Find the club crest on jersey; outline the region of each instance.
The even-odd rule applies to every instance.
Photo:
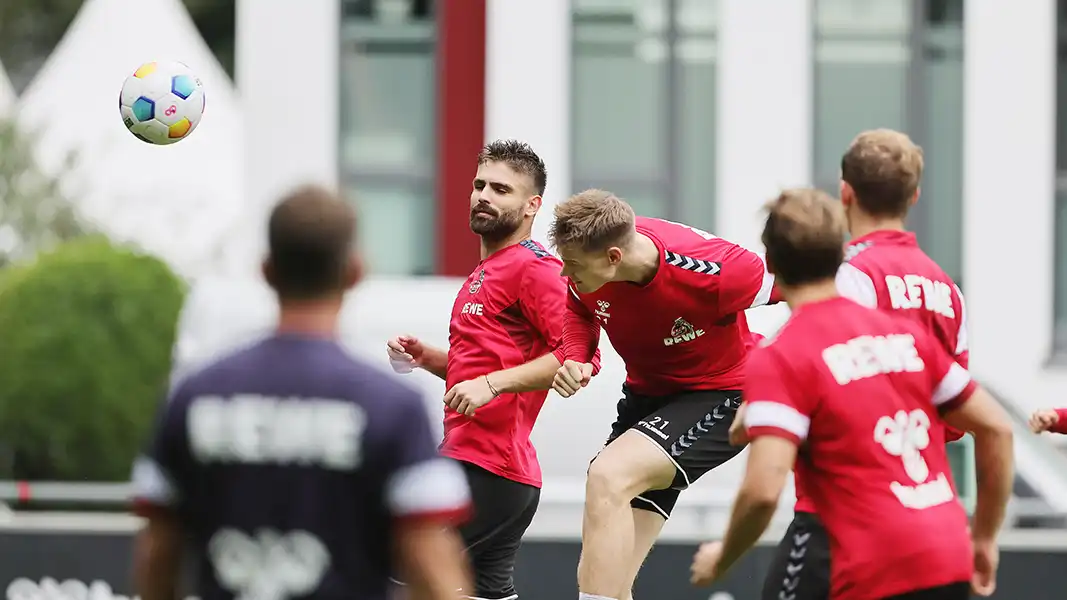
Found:
[[[477,280],[474,281],[469,285],[468,290],[471,295],[476,294],[481,289],[486,273],[485,269],[482,269]]]
[[[705,331],[701,329],[697,329],[690,323],[683,318],[679,317],[674,322],[671,329],[670,336],[663,340],[665,346],[672,346],[688,342],[696,339],[704,335]]]
[[[597,307],[594,312],[596,316],[603,324],[607,324],[608,320],[611,316],[608,310],[610,306],[610,302],[603,300],[596,300]]]

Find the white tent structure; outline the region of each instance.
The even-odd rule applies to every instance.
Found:
[[[132,242],[163,258],[186,276],[250,267],[252,235],[234,233],[245,225],[241,154],[242,122],[235,87],[200,35],[180,0],[86,0],[61,42],[18,102],[19,123],[38,132],[36,151],[38,161],[47,172],[62,173],[68,155],[75,153],[75,167],[65,175],[64,184],[83,215],[115,239]],[[196,132],[176,145],[161,147],[148,145],[128,133],[119,116],[117,98],[123,81],[142,63],[153,60],[179,60],[189,65],[203,80],[207,96],[207,111]],[[136,13],[138,22],[152,26],[131,27],[128,18]]]

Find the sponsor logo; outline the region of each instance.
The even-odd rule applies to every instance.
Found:
[[[705,334],[704,330],[695,328],[694,326],[683,318],[679,317],[674,322],[669,337],[663,339],[664,346],[672,346],[688,342],[697,339]]]
[[[482,269],[477,280],[473,281],[468,288],[469,294],[477,294],[480,290],[484,281],[486,271]]]

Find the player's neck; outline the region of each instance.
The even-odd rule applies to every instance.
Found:
[[[280,334],[287,334],[311,337],[331,338],[335,337],[338,325],[340,308],[340,302],[335,299],[314,301],[284,302],[281,306],[276,331]]]
[[[638,232],[629,245],[617,270],[616,281],[624,281],[643,285],[651,282],[659,268],[660,262],[660,250],[650,238]]]
[[[905,219],[900,217],[886,218],[869,216],[860,214],[852,215],[849,229],[852,239],[857,239],[879,231],[906,231]]]
[[[835,298],[839,296],[835,280],[831,279],[794,286],[780,286],[780,292],[789,306],[794,311],[805,305],[812,304]]]
[[[486,239],[483,235],[480,239],[481,260],[484,260],[493,254],[499,251],[531,238],[531,231],[526,228],[521,228],[505,238],[498,240]]]

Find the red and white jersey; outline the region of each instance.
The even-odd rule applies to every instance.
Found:
[[[602,327],[626,365],[628,387],[637,395],[661,396],[684,390],[740,389],[743,382],[743,367],[752,339],[743,310],[770,303],[774,278],[767,271],[763,257],[742,247],[693,227],[660,219],[637,217],[636,231],[652,240],[660,252],[660,265],[652,281],[645,285],[622,282],[610,282],[592,294],[580,294],[571,283],[564,326],[563,343],[556,353],[557,358],[588,362],[594,353]]]
[[[969,352],[965,303],[962,292],[950,277],[919,247],[914,232],[884,230],[874,232],[851,241],[846,248],[845,262],[839,269],[836,279],[839,294],[868,307],[896,311],[924,327],[963,368],[968,368]],[[814,512],[814,507],[806,495],[805,483],[797,476],[795,483],[797,500],[795,510],[801,512]],[[953,441],[960,439],[963,433],[950,428],[946,440]]]
[[[896,313],[867,308],[841,297],[798,308],[774,339],[752,352],[746,371],[744,424],[751,439],[766,435],[782,437],[800,446],[796,467],[829,534],[832,557],[832,597],[836,600],[868,600],[971,579],[972,551],[966,513],[957,498],[946,450],[940,413],[961,405],[976,389],[971,377],[922,327]]]
[[[851,241],[846,249],[846,261],[839,270],[836,280],[841,294],[865,306],[898,311],[921,324],[963,368],[968,368],[969,350],[965,301],[960,289],[944,270],[919,247],[914,232],[882,230]]]
[[[498,251],[480,262],[460,289],[453,307],[450,328],[446,388],[500,370],[518,366],[551,352],[559,345],[567,294],[566,280],[559,275],[563,264],[536,242],[527,240]],[[530,440],[531,431],[547,397],[547,390],[503,394],[469,417],[445,407],[442,455],[474,464],[509,480],[540,487],[543,480],[536,452]],[[594,364],[600,363],[596,354]]]

